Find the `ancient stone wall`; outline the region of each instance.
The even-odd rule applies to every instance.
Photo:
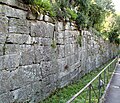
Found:
[[[57,88],[63,87],[72,81],[77,79],[86,73],[98,67],[106,62],[110,59],[117,55],[117,50],[118,50],[117,46],[106,41],[105,41],[99,37],[95,36],[93,32],[87,31],[82,31],[82,39],[81,37],[82,44],[81,48],[77,42],[77,38],[80,33],[74,25],[73,23],[68,22],[65,24],[62,22],[53,22],[50,17],[41,15],[35,21],[33,15],[29,15],[29,19],[27,19],[27,9],[19,2],[15,0],[0,0],[0,103],[11,103],[16,102],[30,101],[30,103],[36,103],[41,100],[42,100],[48,96]],[[55,48],[51,45],[56,44]]]

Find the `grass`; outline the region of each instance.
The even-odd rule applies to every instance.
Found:
[[[99,68],[95,70],[92,71],[81,78],[80,80],[73,84],[71,84],[61,89],[56,90],[54,93],[43,101],[39,103],[66,103],[67,101],[68,100],[80,90],[95,77],[109,62],[107,63],[103,66],[103,68]],[[75,99],[73,103],[84,103],[86,98],[86,103],[88,103],[88,89],[85,89],[84,93],[83,91],[82,94]],[[101,96],[104,92],[105,86],[106,86],[108,82],[106,81],[109,80],[111,77],[111,75],[114,69],[111,67],[112,68],[108,71],[110,72],[106,71],[107,78],[105,78],[106,84],[106,85],[101,88]],[[92,84],[95,91],[98,97],[99,92],[98,89],[98,84],[99,84],[98,80],[99,79],[95,80]],[[92,100],[93,103],[97,103],[98,99],[97,99],[95,94],[92,90],[91,92],[91,96]],[[104,73],[102,73],[101,78],[102,81],[104,77]]]

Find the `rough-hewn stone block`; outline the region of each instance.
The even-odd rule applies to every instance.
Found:
[[[0,57],[4,60],[1,61],[3,61],[2,65],[3,63],[3,69],[8,69],[9,70],[11,68],[15,68],[19,66],[20,55],[18,54],[11,54],[9,55],[5,55]]]
[[[27,20],[21,19],[10,18],[9,21],[9,32],[12,33],[17,33],[28,34],[29,32],[29,22]]]
[[[8,31],[8,18],[4,16],[3,17],[0,13],[0,33],[7,33]]]
[[[42,75],[44,77],[45,77],[51,74],[56,73],[56,71],[52,66],[52,62],[50,61],[46,62],[42,61],[44,62],[41,62]]]
[[[42,37],[51,37],[52,39],[54,30],[54,25],[50,23],[46,23],[42,21],[37,21],[39,22],[31,22],[31,36]]]
[[[31,44],[32,40],[33,39],[29,36],[31,35],[21,34],[9,34],[6,42],[9,43],[22,44]]]
[[[18,47],[21,47],[17,44],[5,44],[4,50],[5,48],[5,54],[15,54],[20,52],[20,48]]]
[[[1,13],[2,11],[2,14],[6,15],[8,17],[12,17],[17,18],[26,19],[27,12],[19,9],[14,8],[4,5],[2,7]]]
[[[13,85],[10,80],[10,76],[11,76],[9,71],[4,71],[6,70],[0,72],[0,95],[9,91],[13,89],[12,88]]]
[[[7,40],[7,34],[3,33],[0,33],[0,44],[5,44],[5,43]]]
[[[35,55],[34,46],[28,45],[23,45],[21,46],[20,47],[21,52],[20,55],[21,53],[20,65],[30,65],[35,63]]]
[[[39,65],[40,64],[32,64],[34,65],[21,66],[16,70],[11,73],[12,77],[11,75],[11,81],[13,85],[13,89],[19,88],[27,85],[31,83],[37,82],[38,81],[42,79],[41,73],[41,69]]]
[[[0,95],[0,103],[13,103],[15,101],[14,98],[13,94],[12,93],[8,91],[8,92]]]
[[[59,45],[58,47],[57,45],[57,50],[58,58],[62,58],[65,57],[65,49],[64,45]]]

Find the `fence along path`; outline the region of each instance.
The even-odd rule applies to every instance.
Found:
[[[83,103],[98,103],[102,100],[100,100],[102,96],[101,79],[102,80],[103,80],[104,84],[103,86],[104,90],[106,86],[109,87],[107,86],[108,80],[108,76],[111,76],[108,74],[117,73],[115,71],[113,72],[112,73],[111,69],[114,69],[116,65],[116,63],[118,59],[118,57],[117,57],[111,61],[99,74],[98,72],[98,75],[91,80],[86,86],[77,93],[70,99],[65,103],[71,103],[79,96],[87,89],[88,89],[88,92],[87,92],[89,95],[85,97],[89,97],[84,99],[84,102],[80,102]],[[98,82],[98,86],[100,88],[98,88],[96,92],[93,86],[94,83],[93,82],[97,80]],[[96,96],[96,98],[94,102],[92,99],[92,94],[91,96],[92,90]],[[115,103],[115,102],[105,102],[108,103]],[[116,103],[120,103],[120,101],[118,102],[116,102]],[[120,93],[118,94],[120,95]],[[118,97],[120,98],[120,96]],[[107,101],[107,99],[105,100]],[[119,71],[120,73],[120,70]],[[102,77],[103,75],[103,78]],[[119,83],[120,85],[120,82]]]
[[[108,88],[104,99],[104,103],[120,103],[120,58],[119,61],[116,66],[116,69],[111,80],[110,84]]]

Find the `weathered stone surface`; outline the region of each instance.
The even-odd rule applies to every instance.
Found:
[[[0,56],[0,70],[4,69],[3,68],[3,64],[4,60],[3,62],[3,56]]]
[[[8,5],[16,7],[22,9],[27,10],[27,9],[26,5],[23,5],[23,2],[20,0],[11,0],[13,1],[9,0],[0,0],[0,2]]]
[[[61,88],[67,85],[70,81],[70,74],[68,72],[66,75],[59,79],[59,88]]]
[[[44,21],[49,22],[53,22],[52,18],[48,17],[50,16],[45,15],[44,17]]]
[[[9,32],[12,33],[17,33],[20,34],[18,33],[27,34],[29,33],[29,22],[27,20],[21,19],[10,18],[9,21]]]
[[[21,34],[9,34],[7,38],[7,41],[5,42],[9,43],[22,44],[31,44],[32,40],[33,39],[29,36],[31,35]]]
[[[65,57],[65,49],[64,45],[59,45],[57,48],[57,50],[58,58],[62,58]]]
[[[50,38],[42,38],[41,40],[41,44],[45,46],[51,46],[52,42],[52,39]]]
[[[54,25],[50,23],[46,23],[42,21],[38,21],[36,22],[31,22],[31,36],[42,37],[51,37],[52,38],[53,37]]]
[[[67,22],[65,25],[65,30],[70,30],[71,29],[71,25],[70,22]]]
[[[0,95],[0,103],[13,103],[15,101],[14,98],[13,94],[12,93],[8,91],[8,92]]]
[[[4,45],[2,44],[0,44],[0,56],[4,55],[3,54],[3,49]]]
[[[30,65],[35,63],[35,55],[34,46],[28,45],[24,45],[20,46],[21,53],[20,54],[21,56],[20,61],[20,65]]]
[[[0,44],[5,44],[5,43],[7,40],[7,34],[3,33],[0,33]]]
[[[39,65],[40,64],[32,64],[34,65],[20,66],[19,69],[15,70],[16,71],[11,72],[11,78],[10,78],[13,85],[13,89],[12,87],[13,90],[17,88],[21,88],[22,87],[31,84],[29,83],[33,83],[41,80],[42,78],[41,73],[41,69]]]
[[[38,15],[37,20],[43,20],[44,16],[45,15],[42,14]]]
[[[39,81],[36,82],[31,85],[31,87],[33,91],[32,96],[30,102],[32,102],[36,103],[41,100],[43,99],[42,92],[42,85],[41,81],[37,82]]]
[[[54,32],[55,37],[59,39],[63,39],[64,38],[65,32],[63,31],[59,31],[61,32]]]
[[[17,54],[12,54],[8,55],[0,56],[0,69],[5,69],[9,70],[11,68],[15,68],[19,66],[19,64],[20,56]]]
[[[4,16],[3,17],[0,13],[0,33],[7,33],[8,31],[8,18]]]
[[[65,55],[67,56],[71,54],[71,49],[72,49],[70,45],[71,44],[66,44],[65,47]]]
[[[66,26],[64,22],[57,22],[54,24],[46,14],[45,16],[41,15],[36,18],[36,20],[29,20],[31,19],[35,19],[35,17],[26,18],[27,11],[21,10],[18,5],[16,0],[2,0],[0,6],[0,103],[4,103],[23,102],[37,103],[37,102],[46,98],[52,92],[58,87],[63,87],[73,81],[77,79],[82,75],[98,67],[117,54],[117,47],[114,45],[99,38],[92,33],[88,31],[82,31],[81,38],[82,44],[81,48],[78,44],[77,39],[80,32],[76,28],[74,23],[66,22]],[[56,43],[56,48],[52,48],[51,44],[53,43],[54,39]]]
[[[4,5],[2,6],[1,7],[1,11],[0,12],[8,17],[12,17],[17,18],[26,19],[27,12],[19,9],[14,8]]]
[[[19,53],[20,49],[20,46],[17,44],[5,44],[4,50],[5,48],[5,54],[15,54]]]
[[[8,71],[3,70],[5,71],[1,71],[0,76],[0,95],[9,91],[12,90],[12,84],[10,80],[10,72]]]
[[[56,73],[56,71],[52,66],[52,62],[50,61],[46,62],[42,61],[44,62],[41,62],[42,75],[44,77],[48,76],[48,75]]]
[[[14,101],[19,102],[26,102],[30,101],[32,97],[33,91],[31,87],[31,85],[26,85],[28,86],[24,86],[21,88],[17,89],[12,92],[13,98],[14,96]]]
[[[65,29],[64,26],[63,22],[56,22],[55,26],[55,30],[58,31],[63,31]]]

